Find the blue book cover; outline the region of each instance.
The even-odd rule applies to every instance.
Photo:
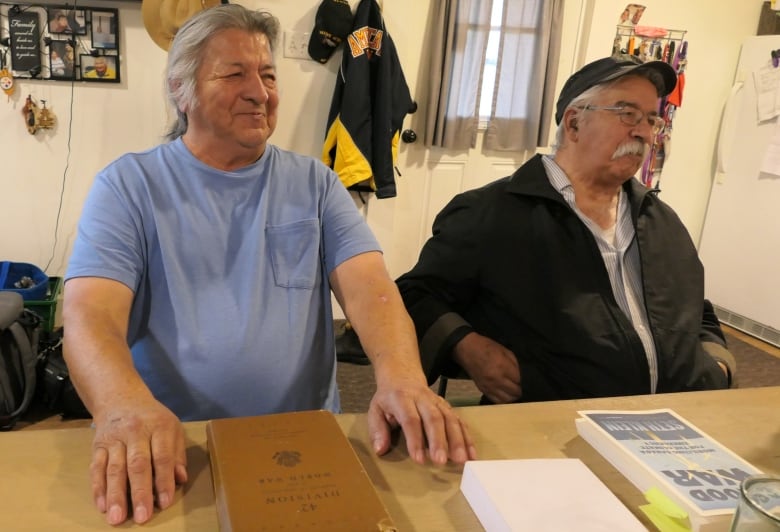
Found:
[[[641,411],[580,411],[581,418],[577,420],[577,431],[643,492],[655,486],[694,515],[709,516],[733,512],[738,503],[741,480],[760,471],[670,409]]]

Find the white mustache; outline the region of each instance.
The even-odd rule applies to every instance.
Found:
[[[628,155],[641,155],[642,157],[646,156],[649,146],[641,141],[635,140],[637,141],[630,141],[620,145],[615,151],[612,156],[612,160]]]

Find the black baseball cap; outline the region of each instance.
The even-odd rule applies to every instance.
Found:
[[[659,97],[667,96],[674,88],[677,82],[677,75],[674,69],[668,63],[661,61],[642,62],[639,58],[625,54],[616,56],[606,57],[587,64],[567,80],[558,98],[555,117],[556,124],[560,124],[565,110],[574,99],[591,87],[613,80],[632,73],[636,74],[649,70],[657,72],[660,76],[661,82],[655,84]]]
[[[308,54],[315,60],[321,63],[326,63],[337,47],[352,31],[353,19],[351,8],[347,0],[323,0],[316,13],[315,24],[311,34],[308,46]]]

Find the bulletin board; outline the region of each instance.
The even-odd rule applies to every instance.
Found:
[[[16,78],[58,81],[80,81],[102,83],[119,83],[121,79],[119,20],[119,11],[113,8],[68,5],[0,4],[0,70],[6,69]]]

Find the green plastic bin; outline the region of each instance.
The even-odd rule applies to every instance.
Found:
[[[49,277],[48,289],[44,300],[24,300],[24,307],[39,315],[42,320],[41,325],[42,331],[50,332],[54,330],[58,298],[63,286],[63,279],[60,277]]]

